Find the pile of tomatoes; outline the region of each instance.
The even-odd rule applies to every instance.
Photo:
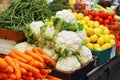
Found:
[[[90,19],[94,21],[98,21],[99,23],[103,25],[114,24],[116,23],[115,14],[113,13],[108,13],[102,10],[98,11],[100,12],[95,12],[91,10],[88,10],[86,15],[85,13],[85,15],[90,17]]]

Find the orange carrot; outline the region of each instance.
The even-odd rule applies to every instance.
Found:
[[[8,74],[8,78],[13,80],[16,79],[16,78],[15,74]]]
[[[29,50],[27,50],[24,52],[28,55],[41,62],[45,62],[44,61],[41,56],[40,56]]]
[[[40,48],[38,48],[39,53],[43,54],[44,56],[41,57],[45,59],[47,57],[48,58],[49,56],[49,63],[53,66],[57,65],[56,64],[56,61],[51,58],[45,51],[44,53],[44,50]]]
[[[20,66],[26,69],[26,70],[30,71],[34,74],[39,74],[40,72],[38,71],[40,70],[30,65],[19,61]]]
[[[13,59],[16,66],[15,71],[16,79],[19,80],[21,79],[21,74],[20,67],[19,63],[17,59]]]
[[[43,76],[42,77],[41,73],[38,74],[33,76],[36,78],[37,78],[41,79]]]
[[[17,55],[16,55],[12,50],[9,54],[10,57],[15,58],[20,61],[21,61],[25,63],[28,63],[26,62],[28,61],[23,58]]]
[[[27,61],[31,61],[32,57],[26,55],[26,54],[19,51],[15,49],[11,50],[17,55],[27,60]]]
[[[7,63],[4,59],[5,58],[0,58],[0,71],[5,72],[6,72],[8,68],[8,64]]]
[[[48,74],[52,72],[51,69],[40,69],[40,73],[43,75],[44,75]]]
[[[49,75],[47,75],[47,79],[50,80],[62,80],[62,79]]]
[[[22,75],[27,73],[26,69],[21,67],[20,66],[20,70]]]
[[[8,75],[5,73],[1,73],[0,71],[1,80],[4,80],[8,78]]]
[[[9,56],[5,56],[4,60],[5,58],[5,60],[11,67],[16,68],[16,66],[13,60],[14,59]]]
[[[38,53],[40,52],[36,49],[38,48],[32,48],[32,50],[34,53]]]
[[[10,66],[8,64],[8,67],[7,72],[10,73],[14,73],[14,69]]]
[[[33,73],[29,71],[28,73],[27,71],[27,76],[32,77],[33,75]]]
[[[25,80],[35,80],[34,77],[26,77]]]

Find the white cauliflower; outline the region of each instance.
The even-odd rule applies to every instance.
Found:
[[[48,37],[50,38],[54,38],[53,37],[55,33],[55,28],[52,26],[48,25],[44,32],[44,34],[49,35]]]
[[[77,31],[78,36],[80,37],[82,41],[86,40],[86,38],[87,36],[85,31],[83,30],[79,31]]]
[[[80,54],[81,64],[84,64],[92,60],[93,58],[91,50],[85,46],[82,46],[80,50]]]
[[[71,71],[69,72],[74,71],[80,68],[81,66],[81,65],[77,59],[76,56],[70,56],[68,57],[61,59],[63,60],[58,60],[56,64],[56,69],[62,71],[67,72]]]
[[[16,44],[14,48],[15,49],[20,50],[18,51],[24,52],[26,49],[31,50],[33,49],[31,48],[37,47],[33,44],[30,44],[26,42],[22,42],[17,44]]]
[[[51,49],[43,48],[43,49],[48,55],[52,57],[54,54],[53,49]]]
[[[63,30],[64,31],[59,32],[56,37],[55,39],[56,45],[57,46],[58,46],[64,49],[66,48],[74,52],[76,52],[80,49],[82,42],[82,41],[76,32]]]
[[[74,21],[72,22],[77,21],[75,16],[70,12],[67,10],[61,10],[63,11],[58,11],[56,14],[56,16],[66,20],[67,21]]]
[[[41,21],[36,21],[38,22],[33,21],[30,25],[30,29],[33,31],[37,38],[38,37],[40,36],[40,28],[44,23]]]

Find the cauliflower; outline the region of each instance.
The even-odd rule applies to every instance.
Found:
[[[16,49],[22,52],[23,52],[27,49],[32,50],[32,48],[37,47],[33,44],[30,44],[26,42],[21,42],[23,43],[19,43],[15,45],[14,49]]]
[[[30,28],[34,33],[36,36],[37,37],[41,36],[40,35],[40,28],[44,23],[41,21],[34,22],[36,21],[32,22],[30,25]]]
[[[78,36],[76,32],[63,30],[64,31],[59,32],[56,37],[55,39],[56,45],[55,44],[56,48],[58,46],[64,49],[66,48],[74,52],[76,52],[80,49],[82,42],[82,41],[79,36]]]
[[[80,68],[81,66],[81,65],[77,59],[76,56],[70,56],[68,57],[61,59],[63,60],[58,60],[55,67],[57,68],[55,69],[62,71],[67,72],[71,71],[69,72],[74,71]]]
[[[52,57],[54,54],[53,49],[51,49],[43,48],[43,49],[48,55]]]
[[[86,47],[87,46],[82,46],[80,50],[80,54],[81,64],[84,64],[92,60],[93,59],[92,55],[91,50]]]
[[[85,31],[83,30],[79,31],[77,31],[78,36],[80,37],[82,41],[85,41],[87,36]]]
[[[56,14],[56,16],[63,19],[67,21],[74,21],[72,22],[77,21],[75,16],[70,12],[67,10],[61,10],[63,11],[58,11]]]

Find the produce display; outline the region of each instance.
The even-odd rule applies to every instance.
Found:
[[[61,79],[54,77],[50,75],[47,74],[51,73],[51,70],[47,68],[46,69],[47,64],[52,65],[50,66],[55,66],[56,62],[49,56],[40,48],[32,48],[32,50],[25,50],[25,52],[23,53],[15,49],[12,50],[9,54],[10,55],[3,57],[5,58],[0,58],[0,62],[3,62],[1,63],[0,64],[0,80],[29,80],[27,79],[32,80],[61,80]]]
[[[54,0],[53,2],[49,3],[48,3],[44,0],[12,0],[11,4],[6,11],[0,13],[0,29],[17,30],[22,31],[24,32],[27,39],[26,41],[18,43],[14,46],[14,49],[9,52],[9,54],[2,57],[0,57],[0,80],[63,80],[58,78],[51,75],[49,74],[54,70],[55,70],[66,73],[71,72],[75,73],[74,72],[83,68],[91,62],[94,63],[94,56],[92,52],[95,51],[99,51],[101,52],[111,48],[116,45],[119,46],[120,44],[120,16],[115,14],[113,10],[112,9],[108,7],[104,8],[98,4],[94,6],[95,7],[91,10],[87,10],[81,11],[84,13],[79,13],[75,12],[72,8],[67,2],[66,0]],[[86,7],[86,5],[83,6]]]

